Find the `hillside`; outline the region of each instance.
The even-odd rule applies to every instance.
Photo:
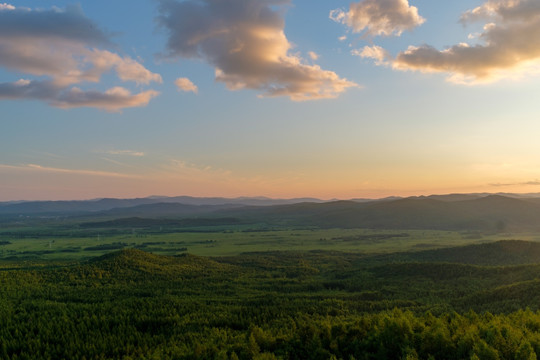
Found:
[[[517,265],[536,264],[540,263],[540,243],[516,240],[507,240],[496,242],[464,246],[414,252],[386,255],[377,258],[383,262],[441,262],[466,264],[488,266],[504,266]]]
[[[122,209],[133,208],[130,213],[137,213],[138,207],[142,205],[161,204],[176,204],[178,213],[192,212],[190,213],[198,212],[202,209],[208,209],[213,206],[224,207],[249,206],[266,206],[282,204],[291,204],[308,201],[311,202],[322,202],[322,200],[313,198],[287,199],[274,199],[262,197],[243,197],[235,198],[176,196],[178,197],[152,196],[152,197],[128,199],[121,199],[107,198],[91,200],[67,201],[32,201],[8,202],[0,203],[0,214],[23,215],[62,215],[85,214],[95,212],[102,212],[107,211],[118,212]],[[148,214],[149,211],[156,208],[148,207],[145,213]],[[166,208],[166,205],[158,205],[158,207]]]
[[[133,249],[124,249],[88,261],[3,268],[0,272],[0,357],[4,359],[76,359],[139,359],[148,358],[171,359],[302,359],[355,358],[378,359],[534,359],[540,352],[538,333],[540,322],[539,264],[512,266],[479,266],[462,262],[478,262],[483,257],[495,262],[508,256],[523,261],[534,260],[538,252],[538,243],[508,241],[439,251],[401,254],[401,263],[391,256],[375,258],[363,254],[319,251],[283,251],[248,253],[237,256],[214,258],[189,255],[177,256],[161,256]]]
[[[35,216],[23,219],[46,221],[44,215],[49,214],[50,219],[58,218],[60,214],[73,223],[87,222],[104,224],[108,221],[119,223],[121,219],[141,218],[141,222],[150,223],[149,219],[171,220],[171,224],[180,219],[195,219],[206,226],[223,224],[223,219],[234,219],[237,224],[257,224],[264,226],[323,228],[414,229],[439,230],[474,231],[493,233],[529,231],[540,231],[540,203],[533,198],[518,198],[499,195],[480,196],[455,195],[390,199],[362,202],[355,201],[301,202],[290,204],[255,206],[238,203],[206,205],[196,205],[173,202],[171,198],[164,202],[162,198],[155,198],[124,200],[105,199],[95,202],[84,202],[84,207],[79,206],[81,202],[60,202],[20,203],[0,206],[0,213],[12,212],[12,218],[7,218],[4,214],[4,222],[17,222],[21,217],[12,211],[24,213],[36,212]],[[122,206],[99,210],[105,206],[119,205],[118,200]],[[149,203],[132,205],[140,201],[153,201]]]
[[[484,197],[464,200],[445,201],[428,198],[409,198],[403,199],[360,203],[352,201],[339,201],[324,203],[305,203],[290,205],[282,205],[263,208],[259,207],[242,208],[220,211],[219,213],[252,220],[252,221],[321,227],[367,228],[380,229],[427,229],[450,230],[507,231],[534,230],[540,230],[540,204],[524,199],[518,199],[494,195]]]

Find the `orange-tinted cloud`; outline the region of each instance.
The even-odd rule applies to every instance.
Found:
[[[379,46],[373,45],[375,46],[366,46],[361,49],[355,49],[351,51],[352,54],[359,57],[373,59],[377,65],[387,65],[391,64],[387,60],[390,55],[386,50]]]
[[[188,1],[161,0],[159,22],[169,33],[167,48],[169,57],[201,58],[215,67],[216,80],[224,83],[229,90],[252,89],[261,91],[263,97],[286,96],[295,101],[336,97],[348,88],[358,86],[353,82],[339,77],[335,72],[321,69],[320,66],[307,64],[303,58],[290,52],[292,47],[284,33],[283,5],[289,4],[288,0],[238,0],[222,1],[212,0]]]
[[[505,78],[518,78],[528,74],[535,73],[540,70],[540,2],[536,0],[490,0],[482,5],[463,14],[461,18],[462,23],[467,24],[473,21],[484,21],[485,25],[479,37],[480,43],[471,45],[464,43],[458,44],[444,50],[439,50],[428,45],[413,47],[398,54],[392,65],[397,69],[449,73],[448,80],[454,82],[472,84],[490,82]]]
[[[176,85],[179,91],[189,92],[198,93],[198,88],[190,79],[186,78],[177,78],[175,81],[175,85]]]
[[[425,22],[425,19],[419,15],[416,7],[409,5],[408,0],[364,0],[359,2],[350,4],[349,11],[345,12],[339,8],[330,12],[330,18],[335,21],[345,24],[351,28],[354,33],[363,33],[368,36],[400,36],[403,31],[409,31]]]

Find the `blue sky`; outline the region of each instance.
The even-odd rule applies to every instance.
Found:
[[[539,129],[540,8],[534,0],[451,1],[447,2],[391,0],[335,1],[272,1],[238,0],[106,2],[98,0],[82,3],[63,1],[21,1],[0,4],[0,18],[4,23],[0,37],[0,200],[73,199],[159,195],[298,197],[345,198],[460,192],[537,192],[540,181],[540,143],[535,139]]]

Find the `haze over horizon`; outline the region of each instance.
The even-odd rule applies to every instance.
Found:
[[[537,98],[540,88],[540,6],[538,0],[460,0],[442,3],[423,0],[364,0],[321,2],[302,0],[146,0],[138,2],[97,0],[90,2],[21,0],[0,3],[0,201],[147,197],[151,195],[213,197],[266,196],[272,198],[298,198],[343,199],[459,193],[540,193],[539,103]]]

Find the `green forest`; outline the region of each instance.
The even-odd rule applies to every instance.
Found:
[[[540,351],[540,264],[537,260],[540,252],[540,243],[521,241],[501,241],[458,248],[379,254],[322,250],[252,252],[231,256],[209,257],[186,254],[167,256],[127,248],[89,259],[68,261],[2,261],[0,272],[0,358],[7,359],[536,359]]]

